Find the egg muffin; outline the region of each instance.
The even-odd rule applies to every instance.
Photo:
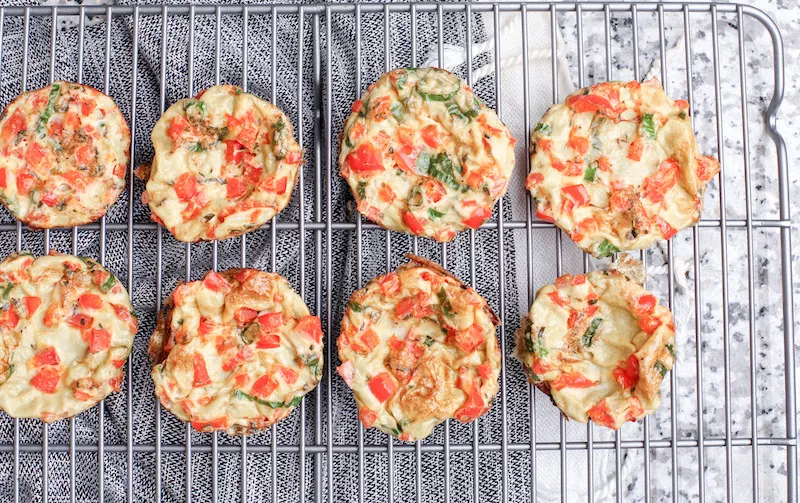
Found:
[[[682,229],[695,224],[700,218],[706,185],[718,173],[720,166],[716,159],[699,153],[686,101],[670,99],[655,79],[642,84],[638,82],[608,82],[581,89],[571,94],[565,101],[550,108],[535,127],[531,139],[531,171],[527,179],[527,186],[537,203],[537,216],[542,220],[553,222],[567,233],[584,250],[600,258],[621,251],[647,248],[658,240],[669,239]]]
[[[222,430],[234,435],[266,429],[287,416],[318,383],[322,374],[323,356],[322,333],[320,319],[310,314],[302,299],[294,291],[288,281],[279,275],[250,269],[231,269],[220,273],[211,271],[201,280],[180,284],[166,301],[158,316],[156,329],[150,341],[149,353],[154,364],[152,374],[156,394],[163,406],[184,422],[190,422],[198,431]]]
[[[665,376],[672,368],[675,356],[674,343],[675,330],[671,312],[640,285],[644,278],[641,263],[625,256],[609,271],[593,271],[587,274],[560,276],[554,284],[543,286],[537,293],[529,314],[516,334],[516,355],[523,365],[531,383],[548,395],[567,418],[585,423],[589,420],[617,431],[626,421],[636,421],[656,410],[660,402],[660,385]]]
[[[377,277],[352,295],[345,311],[338,340],[339,355],[342,363],[336,370],[353,391],[359,410],[359,418],[365,427],[375,427],[401,440],[412,441],[427,437],[436,425],[452,417],[466,423],[487,412],[498,390],[501,356],[495,330],[499,320],[481,296],[436,264],[417,256],[407,255],[411,262],[390,273]]]
[[[232,85],[216,85],[205,90],[193,98],[182,99],[170,106],[157,122],[150,135],[155,151],[143,200],[151,208],[151,218],[168,229],[177,240],[188,242],[229,238],[257,229],[281,211],[289,202],[302,163],[303,151],[294,138],[293,128],[287,117],[274,105]]]
[[[125,176],[130,152],[131,134],[125,119],[112,99],[98,90],[82,84],[60,81],[44,88],[23,93],[8,105],[0,118],[0,200],[16,218],[32,228],[57,228],[87,224],[101,218],[117,199],[125,186]]]
[[[436,68],[400,68],[385,74],[352,106],[352,113],[345,123],[339,157],[340,173],[347,181],[357,202],[357,210],[367,218],[387,229],[424,236],[443,242],[451,241],[460,230],[477,228],[492,215],[494,205],[505,193],[514,165],[514,139],[495,113],[484,105],[464,82],[448,71]]]
[[[137,326],[137,318],[125,289],[113,274],[92,259],[55,253],[36,258],[26,251],[9,255],[0,264],[0,409],[17,418],[38,418],[48,423],[76,415],[90,408],[114,391],[119,391],[124,374],[123,367],[130,353]]]

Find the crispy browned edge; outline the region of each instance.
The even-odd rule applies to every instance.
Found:
[[[306,149],[302,147],[297,140],[293,123],[282,109],[270,101],[262,97],[248,91],[244,91],[240,86],[229,84],[217,84],[207,87],[200,91],[193,97],[185,97],[180,99],[198,99],[198,96],[205,92],[212,87],[232,87],[242,89],[242,93],[252,94],[251,95],[268,103],[281,113],[290,130],[291,136],[296,144],[300,147],[301,153],[301,160],[290,184],[287,183],[287,190],[289,197],[285,205],[276,211],[275,216],[281,213],[284,209],[290,205],[293,198],[293,193],[299,179],[299,172],[306,163],[305,158]],[[258,230],[268,223],[269,219],[257,227],[246,230],[233,232],[222,238],[213,238],[201,237],[193,241],[185,240],[179,238],[172,233],[170,229],[154,221],[158,225],[165,229],[177,240],[181,242],[190,243],[217,241],[238,237]],[[149,170],[147,179],[145,183],[149,182],[153,170]],[[152,215],[152,209],[148,202],[147,206]],[[166,110],[164,111],[156,122],[160,121]],[[152,158],[148,166],[152,167]]]
[[[429,268],[453,279],[457,282],[462,289],[471,289],[471,287],[463,283],[460,279],[450,272],[445,269],[439,264],[423,257],[409,253],[404,256],[411,261],[397,269],[410,267],[414,264]],[[490,319],[495,326],[500,326],[502,323],[500,319],[486,301],[484,308],[484,310],[490,318]]]
[[[13,216],[25,224],[32,230],[42,230],[54,228],[67,228],[73,226],[87,225],[95,222],[104,216],[108,211],[116,202],[124,191],[127,186],[127,177],[123,176],[123,182],[124,184],[117,195],[115,201],[95,216],[82,220],[75,219],[73,223],[69,226],[63,227],[38,226],[30,223],[25,219],[19,219],[15,213],[1,200],[0,201],[9,211]],[[128,166],[130,162],[131,135],[130,128],[125,117],[112,97],[106,94],[95,87],[84,84],[68,81],[56,81],[80,86],[94,91],[109,98],[112,102],[119,113],[125,129],[124,135],[127,139],[126,160],[124,164],[126,168],[125,173],[127,175],[128,171]],[[6,106],[0,114],[0,122],[5,118],[10,108],[19,100],[25,96],[53,86],[51,85],[21,93],[10,102]]]

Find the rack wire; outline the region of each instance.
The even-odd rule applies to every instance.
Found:
[[[75,418],[68,420],[68,443],[53,443],[49,438],[50,425],[42,425],[39,443],[22,437],[21,424],[34,422],[0,417],[12,426],[0,440],[0,493],[2,501],[58,501],[109,500],[280,501],[278,478],[296,480],[299,501],[522,501],[553,492],[554,498],[627,499],[758,499],[766,488],[788,501],[797,501],[797,441],[789,189],[786,147],[775,122],[785,86],[781,35],[772,20],[759,10],[738,4],[670,3],[586,4],[512,3],[217,6],[0,7],[0,65],[10,46],[7,24],[22,21],[22,76],[0,74],[4,86],[13,81],[25,92],[32,67],[48,64],[50,81],[55,81],[59,19],[78,17],[77,82],[84,79],[84,38],[88,21],[105,23],[104,89],[126,107],[133,132],[143,111],[137,106],[140,28],[143,19],[161,19],[160,79],[166,82],[170,39],[188,43],[188,95],[195,95],[195,17],[212,16],[216,23],[213,83],[221,83],[221,28],[224,22],[241,26],[241,85],[246,91],[254,78],[269,82],[270,100],[279,104],[280,93],[294,92],[298,103],[305,101],[304,72],[312,75],[313,117],[303,117],[303,106],[294,109],[299,143],[309,145],[295,199],[312,202],[313,216],[299,203],[295,215],[280,215],[259,232],[269,236],[270,269],[278,270],[277,246],[279,233],[296,232],[300,242],[296,288],[325,322],[327,361],[324,380],[296,412],[299,434],[297,443],[280,443],[274,426],[265,443],[219,434],[197,434],[187,424],[183,444],[163,443],[161,410],[156,401],[153,442],[138,442],[134,433],[133,367],[143,360],[130,359],[123,398],[125,423],[105,424],[104,403],[84,414],[97,416],[96,442],[78,442]],[[469,284],[488,272],[476,269],[476,233],[494,233],[500,258],[494,265],[499,281],[500,344],[504,354],[497,418],[473,422],[470,442],[452,443],[450,421],[441,426],[444,441],[409,444],[367,434],[359,424],[355,444],[336,442],[338,428],[357,419],[333,417],[331,401],[353,399],[334,390],[333,349],[338,327],[332,291],[339,286],[332,267],[335,235],[350,232],[357,243],[356,270],[358,287],[364,283],[363,236],[380,228],[359,218],[337,219],[331,205],[338,145],[333,111],[350,107],[333,94],[332,77],[341,74],[329,43],[333,17],[351,17],[355,25],[355,96],[362,93],[362,29],[364,16],[378,16],[384,28],[384,69],[392,69],[391,16],[410,16],[410,41],[416,41],[419,19],[438,24],[438,61],[444,61],[443,27],[447,18],[466,23],[466,61],[473,61],[473,25],[479,17],[493,26],[493,54],[501,54],[500,17],[519,16],[523,66],[522,103],[504,103],[501,58],[494,58],[492,83],[501,119],[508,107],[524,107],[524,131],[516,136],[525,144],[537,113],[531,104],[531,71],[550,71],[554,102],[560,101],[557,33],[561,24],[576,28],[566,48],[578,86],[615,78],[642,78],[640,63],[646,54],[660,62],[659,76],[671,95],[694,101],[703,85],[715,109],[695,111],[695,128],[711,130],[723,168],[711,191],[719,207],[708,207],[699,225],[689,231],[690,306],[677,300],[676,267],[684,247],[670,240],[663,257],[656,251],[641,254],[651,267],[660,264],[662,273],[649,281],[673,308],[690,311],[694,354],[682,354],[668,380],[659,423],[653,417],[615,434],[567,423],[562,416],[542,414],[549,405],[529,387],[524,403],[509,402],[512,335],[517,322],[506,317],[507,270],[521,265],[505,263],[504,247],[510,246],[509,232],[524,235],[525,251],[517,254],[527,277],[523,295],[528,303],[544,277],[591,266],[585,254],[576,265],[564,256],[571,245],[548,223],[536,220],[530,198],[524,219],[510,218],[502,200],[492,220],[469,234],[467,249],[442,244],[435,256],[447,267],[448,259],[462,252],[469,255]],[[105,264],[107,234],[123,232],[126,236],[124,273],[129,291],[136,287],[134,264],[155,260],[157,309],[174,278],[165,278],[163,250],[173,239],[158,226],[135,216],[141,184],[133,175],[137,154],[134,140],[123,217],[70,230],[73,254],[77,252],[79,232],[96,236],[98,259]],[[111,67],[113,20],[121,18],[130,26],[134,46],[128,56],[132,90],[128,96],[113,95]],[[297,18],[297,90],[279,90],[277,24],[281,17]],[[764,33],[770,44],[765,105],[753,105],[748,92],[749,64],[757,55],[745,36],[743,25]],[[271,19],[270,75],[248,75],[248,19],[263,16]],[[759,310],[775,309],[779,320],[777,347],[783,374],[776,380],[766,374]],[[534,15],[548,16],[550,53],[549,68],[529,68],[529,23]],[[671,86],[665,30],[669,25],[683,35],[684,87]],[[778,263],[770,266],[779,279],[780,292],[764,300],[761,293],[761,239],[768,239]],[[183,452],[185,465],[182,498],[165,485],[161,476],[165,456]],[[227,454],[239,454],[238,494],[221,494],[220,457]],[[337,455],[356,455],[357,494],[342,493],[337,484],[342,464],[334,461]],[[49,63],[28,47],[32,22],[50,20]],[[740,132],[731,132],[732,109],[721,69],[731,52],[739,83],[733,97]],[[32,232],[4,215],[0,233],[16,236],[7,246],[20,250]],[[97,474],[95,488],[77,486],[78,457],[87,453]],[[772,192],[777,203],[772,213],[761,211],[754,200],[753,175]],[[62,452],[68,455],[68,484],[51,488],[52,458]],[[527,435],[512,437],[508,421],[511,408],[528,410]],[[500,452],[501,480],[486,480],[479,459]],[[542,239],[553,240],[553,266],[534,263],[534,246]],[[398,455],[414,463],[413,485],[399,485],[395,473]],[[760,123],[772,140],[755,157],[751,145],[751,124]],[[387,464],[386,479],[370,485],[368,455],[377,455]],[[706,299],[722,296],[722,317],[713,327],[706,323]],[[722,360],[723,389],[708,391],[709,361]],[[406,241],[385,230],[386,269]],[[746,425],[737,420],[734,387],[746,383]],[[208,465],[211,493],[196,494],[197,463]],[[740,303],[729,285],[734,273],[746,275],[746,298]],[[156,250],[136,254],[135,236],[156,234]],[[251,460],[269,458],[270,480],[248,471]],[[192,269],[195,246],[185,245],[185,280],[206,272]],[[443,456],[442,473],[423,474],[425,457]],[[744,243],[745,264],[731,263],[729,242]],[[501,430],[500,441],[485,441],[481,422],[490,421]],[[744,378],[732,375],[739,359],[730,354],[739,347],[747,354]],[[599,471],[598,462],[613,451],[612,481]],[[451,482],[460,471],[472,482],[461,497]],[[784,466],[783,478],[764,470],[764,455]],[[759,421],[761,409],[779,410],[767,432]],[[169,19],[187,19],[187,32],[169,33]],[[711,61],[698,60],[695,49],[710,39]],[[632,58],[632,75],[617,75],[615,63]],[[247,235],[240,238],[239,265],[248,266]],[[703,273],[715,260],[720,262],[721,276],[708,280]],[[692,65],[702,65],[713,74],[713,84],[697,76]],[[155,493],[145,493],[135,480],[155,478]],[[746,329],[739,334],[732,310],[743,309]],[[298,456],[299,462],[281,472],[280,455]],[[310,30],[314,41],[310,58],[304,55],[303,36]],[[422,62],[416,42],[406,49],[414,66]],[[124,428],[124,442],[107,443],[105,435]],[[43,251],[64,231],[43,232]],[[694,425],[679,424],[679,410],[692,411]],[[435,495],[427,492],[427,476],[442,480]],[[720,47],[721,33],[734,34],[735,47]],[[213,270],[220,266],[219,244],[211,247]],[[761,392],[778,382],[784,388],[778,397]],[[460,453],[472,454],[471,465],[451,462]],[[570,477],[575,463],[586,467],[578,481]],[[461,75],[473,85],[473,65],[468,64]],[[160,113],[168,104],[164,85],[160,86]],[[121,477],[126,478],[122,492],[107,489]],[[137,308],[146,326],[156,314]],[[419,252],[423,243],[414,237],[407,251]],[[138,456],[152,457],[152,470],[143,468]],[[600,32],[587,49],[585,31]],[[722,409],[720,430],[717,414],[706,411],[712,405]],[[536,433],[555,426],[557,438]],[[523,167],[529,168],[529,151],[522,147]],[[611,36],[627,25],[631,35]],[[668,473],[666,487],[659,487],[662,472]],[[624,472],[628,456],[634,456],[633,467]],[[557,471],[555,486],[547,476]],[[731,174],[741,167],[742,179]]]

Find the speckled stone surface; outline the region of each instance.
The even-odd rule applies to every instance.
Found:
[[[652,443],[673,433],[689,447],[678,447],[676,457],[670,448],[651,448],[648,474],[642,449],[621,450],[619,462],[622,474],[621,487],[625,501],[643,501],[647,490],[653,502],[674,498],[683,501],[698,501],[701,489],[699,467],[704,464],[702,490],[707,501],[744,501],[752,498],[756,478],[760,501],[787,501],[787,460],[785,448],[762,444],[754,457],[751,445],[725,446],[727,423],[734,443],[748,443],[755,423],[758,438],[786,437],[785,361],[781,279],[780,232],[774,228],[755,228],[751,240],[742,224],[746,215],[746,170],[750,173],[752,209],[754,219],[779,219],[779,182],[775,143],[766,132],[764,114],[773,94],[773,55],[770,35],[758,21],[745,15],[743,35],[747,97],[745,109],[750,133],[744,138],[738,21],[736,13],[719,13],[717,20],[718,59],[714,61],[714,33],[709,12],[690,14],[692,112],[700,150],[722,158],[724,186],[714,181],[705,196],[704,219],[718,219],[724,206],[729,223],[724,244],[718,227],[682,231],[672,242],[670,251],[663,246],[648,251],[649,286],[664,300],[670,300],[675,314],[679,356],[671,383],[663,385],[663,408],[645,425],[626,425],[621,432],[622,439],[641,440],[646,426]],[[578,82],[577,26],[574,12],[558,16],[575,85],[596,83],[610,78],[626,80],[649,75],[662,78],[670,96],[688,99],[683,13],[664,13],[665,75],[660,74],[659,23],[656,13],[638,13],[639,71],[634,70],[632,13],[611,13],[611,76],[608,72],[603,13],[583,13],[584,82]],[[753,5],[775,19],[785,42],[786,93],[778,115],[778,128],[787,142],[794,251],[799,249],[797,202],[800,198],[800,154],[797,123],[800,71],[798,63],[800,7],[796,1],[782,2],[768,1]],[[614,450],[594,452],[595,497],[601,501],[616,494]],[[586,476],[569,480],[569,494],[583,495]],[[569,440],[586,437],[583,425],[567,425]],[[673,294],[669,295],[667,251],[674,257]],[[614,435],[595,427],[594,441],[614,440]],[[570,456],[569,466],[588,463],[584,452]],[[701,430],[710,445],[700,451],[694,446]],[[800,276],[795,272],[793,285],[795,302],[800,296]],[[695,312],[695,284],[699,272],[700,285],[697,316]],[[800,271],[800,254],[793,253],[794,271]],[[715,93],[715,67],[718,63],[719,95]],[[723,258],[727,264],[727,284],[722,278]],[[727,487],[728,463],[732,466],[731,487]],[[748,275],[753,274],[753,290],[748,290]],[[698,371],[701,375],[702,393],[698,395]],[[678,476],[673,488],[673,471],[676,467]],[[748,242],[752,242],[752,255],[748,255]],[[694,246],[700,251],[694,262]]]

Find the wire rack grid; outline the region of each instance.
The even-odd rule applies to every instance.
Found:
[[[763,495],[797,502],[797,435],[789,205],[786,150],[775,120],[783,95],[783,49],[780,35],[772,20],[753,7],[731,4],[677,3],[585,4],[511,3],[224,6],[0,7],[0,64],[10,47],[9,34],[15,23],[22,23],[21,76],[2,75],[3,86],[12,81],[24,92],[35,69],[47,66],[49,81],[67,77],[56,73],[60,20],[77,21],[78,58],[74,80],[84,81],[84,43],[89,24],[104,23],[105,53],[99,86],[120,104],[135,132],[138,118],[154,116],[137,102],[142,21],[157,19],[160,25],[160,83],[167,81],[171,41],[187,44],[188,70],[186,96],[199,92],[196,58],[211,58],[210,84],[224,82],[222,28],[237,25],[241,31],[239,84],[246,89],[256,82],[278,106],[288,94],[302,104],[311,96],[313,114],[304,116],[302,105],[289,111],[307,155],[294,198],[301,201],[257,233],[238,238],[238,254],[224,244],[185,245],[183,278],[167,278],[163,249],[180,246],[158,226],[136,215],[142,184],[132,174],[142,143],[134,139],[127,194],[100,223],[64,231],[31,232],[5,214],[0,232],[16,237],[4,245],[20,250],[41,235],[41,251],[50,251],[51,239],[78,251],[79,235],[93,238],[100,263],[107,263],[107,235],[125,235],[123,259],[116,271],[132,292],[142,286],[134,270],[142,263],[153,269],[157,308],[176,280],[198,278],[197,255],[209,254],[211,269],[224,263],[249,266],[247,241],[264,234],[269,252],[268,268],[280,271],[278,245],[281,232],[299,240],[294,285],[321,318],[328,338],[325,378],[293,415],[296,442],[280,443],[276,426],[260,438],[195,433],[186,424],[182,443],[165,443],[161,433],[175,421],[156,405],[151,438],[135,434],[134,414],[141,406],[131,384],[135,368],[147,366],[146,356],[131,357],[123,392],[106,400],[122,412],[123,425],[101,404],[81,416],[96,415],[96,431],[90,442],[79,442],[80,417],[48,426],[3,416],[11,434],[0,437],[1,499],[19,501],[147,500],[244,501],[532,501],[551,490],[553,499],[626,499],[757,500]],[[445,61],[444,23],[463,23],[466,61],[473,62],[474,24],[489,23],[491,53],[500,54],[508,40],[500,36],[501,17],[518,16],[524,75],[519,82],[505,82],[498,56],[488,81],[501,119],[511,107],[523,107],[523,131],[516,132],[525,169],[530,155],[525,141],[540,110],[531,106],[531,72],[550,72],[553,102],[560,101],[558,59],[566,51],[577,86],[614,78],[644,78],[640,63],[649,57],[661,63],[657,73],[671,95],[697,103],[704,93],[711,110],[694,110],[695,128],[705,129],[722,162],[721,176],[711,184],[702,222],[662,249],[641,253],[650,270],[661,271],[648,282],[676,312],[687,311],[686,346],[664,388],[664,404],[656,416],[612,434],[593,427],[568,423],[525,383],[523,400],[510,401],[509,391],[521,375],[510,355],[517,321],[507,316],[515,307],[506,303],[509,271],[524,263],[523,303],[529,303],[537,287],[564,272],[584,271],[592,265],[552,225],[535,219],[530,198],[522,218],[512,215],[508,198],[500,202],[492,220],[453,245],[437,245],[384,231],[358,217],[340,218],[331,203],[337,177],[338,117],[371,81],[362,54],[364,19],[382,24],[384,37],[383,71],[404,62],[414,66],[422,62],[416,36],[421,22],[438,26],[437,61]],[[468,282],[476,286],[483,276],[496,274],[499,290],[495,306],[504,324],[498,331],[504,357],[500,392],[492,414],[465,427],[448,422],[438,428],[435,440],[407,444],[363,430],[355,417],[334,417],[334,403],[353,398],[337,391],[333,348],[338,325],[335,291],[340,285],[334,266],[335,241],[344,235],[356,242],[355,273],[360,288],[374,256],[365,256],[362,244],[369,233],[380,235],[385,245],[385,270],[397,265],[403,252],[426,253],[444,265],[466,256]],[[271,58],[270,75],[249,75],[248,25],[255,16],[270,19],[272,45],[257,56]],[[283,89],[279,75],[279,45],[277,25],[283,17],[296,20],[296,58],[286,64],[297,73],[297,88]],[[353,68],[338,68],[331,49],[332,19],[352,18],[356,59]],[[769,68],[764,101],[754,105],[747,92],[754,58]],[[762,299],[762,242],[768,242],[779,292]],[[201,17],[215,19],[214,45],[201,53],[195,47],[195,19]],[[31,25],[50,22],[49,61],[29,46]],[[162,478],[168,456],[182,453],[183,477],[178,495]],[[529,67],[530,36],[550,38],[548,66]],[[131,53],[119,56],[111,46],[115,20],[123,20],[132,37]],[[778,377],[766,373],[761,344],[765,337],[780,351]],[[498,253],[491,269],[484,269],[477,235],[492,235]],[[407,45],[394,46],[391,16],[406,16],[411,23]],[[678,57],[684,85],[674,85],[674,55],[666,42],[666,32],[683,34]],[[222,456],[239,456],[235,494],[225,485],[232,474],[219,472]],[[354,94],[343,101],[333,91],[333,79],[352,73]],[[131,82],[127,96],[113,93],[120,56]],[[777,326],[765,336],[757,314],[766,305],[776,312]],[[79,457],[89,456],[94,485],[83,488]],[[528,23],[535,16],[547,16],[549,33],[529,34]],[[535,261],[535,247],[542,242],[553,243],[550,263]],[[355,443],[339,443],[337,433],[346,423],[357,429]],[[744,23],[770,41],[766,49],[748,42]],[[521,86],[522,103],[504,102],[504,85]],[[764,467],[767,454],[785,467],[783,477],[774,478]],[[522,434],[509,426],[510,415],[526,410]],[[505,250],[521,236],[523,249],[507,264]],[[339,484],[344,472],[355,472],[355,494]],[[257,459],[268,460],[268,478],[249,470]],[[575,30],[562,49],[556,33],[567,24]],[[753,176],[762,191],[772,191],[772,207],[753,192]],[[708,301],[719,296],[721,312],[709,322]],[[160,85],[157,116],[170,102],[165,85]],[[291,496],[279,492],[279,480],[289,479],[296,490]],[[410,463],[413,478],[398,480],[396,468]],[[455,70],[473,86],[473,64]],[[156,313],[137,307],[145,326],[151,326]],[[147,255],[135,247],[135,239],[156,243]],[[499,464],[499,477],[486,477],[486,461]],[[686,285],[676,284],[681,264],[688,264]],[[721,68],[736,69],[733,92]],[[174,18],[186,19],[185,31],[171,31]],[[66,443],[49,439],[54,429],[66,432]],[[766,428],[760,409],[776,410]],[[769,140],[758,137],[749,128],[761,124]],[[452,482],[459,473],[471,481],[466,488]],[[433,456],[440,460],[433,474],[424,469]],[[26,425],[40,431],[39,439],[22,433]],[[697,58],[702,45],[709,46],[710,58]],[[468,435],[468,442],[451,443],[456,433]],[[497,428],[500,438],[487,436],[484,428]],[[311,54],[306,54],[305,37],[312,36]],[[741,275],[744,289],[729,286]],[[385,477],[373,480],[376,463]],[[67,481],[50,488],[53,477]],[[743,309],[744,329],[736,325]],[[762,394],[770,386],[782,392]]]

